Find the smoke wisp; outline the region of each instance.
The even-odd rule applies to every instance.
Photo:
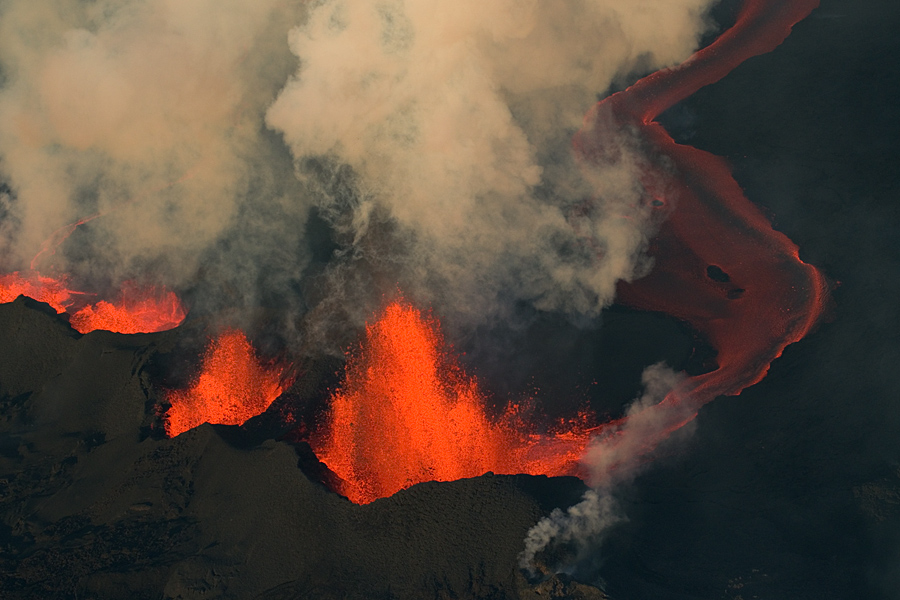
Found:
[[[581,501],[564,511],[557,509],[536,524],[527,534],[525,548],[519,558],[521,568],[535,574],[537,554],[556,548],[563,548],[566,554],[562,564],[564,568],[575,569],[586,560],[598,561],[598,550],[606,532],[625,519],[615,500],[615,488],[638,475],[648,452],[654,449],[676,429],[689,435],[690,429],[683,426],[693,420],[696,413],[673,396],[682,393],[681,384],[686,383],[685,377],[661,363],[646,368],[642,376],[644,393],[630,405],[624,418],[611,424],[592,441],[582,461],[589,474],[590,488]]]

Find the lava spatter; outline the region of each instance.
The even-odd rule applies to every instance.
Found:
[[[180,325],[186,317],[186,309],[176,294],[162,286],[140,286],[132,282],[125,282],[116,298],[111,301],[103,300],[88,302],[94,295],[70,288],[66,277],[54,278],[34,272],[29,273],[11,272],[0,276],[0,303],[11,302],[21,294],[48,304],[56,311],[69,313],[71,326],[82,334],[101,329],[121,333],[151,333],[172,329]]]
[[[522,423],[514,405],[497,418],[489,417],[477,381],[464,373],[444,345],[437,320],[402,300],[390,303],[376,322],[367,325],[364,344],[350,356],[342,387],[333,394],[325,422],[311,442],[319,458],[344,481],[339,491],[356,503],[367,503],[423,481],[445,481],[477,476],[486,472],[560,475],[576,473],[578,461],[590,436],[591,428],[571,423],[559,434],[536,434],[530,424]]]
[[[205,423],[232,425],[240,425],[265,411],[290,383],[286,377],[287,368],[278,364],[268,365],[261,362],[257,357],[253,347],[243,332],[236,329],[227,329],[210,342],[202,358],[199,372],[186,390],[174,390],[167,393],[166,400],[170,405],[165,417],[165,429],[168,436],[172,437]]]

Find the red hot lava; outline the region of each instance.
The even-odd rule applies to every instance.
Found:
[[[71,316],[70,322],[75,329],[83,333],[94,330],[100,329],[123,333],[155,332],[169,330],[181,324],[186,316],[184,308],[176,294],[163,288],[140,288],[126,281],[116,302],[101,300],[94,304],[86,306]]]
[[[126,282],[115,301],[111,302],[104,300],[91,304],[84,301],[88,294],[68,288],[65,278],[56,279],[35,273],[24,275],[16,271],[0,276],[0,303],[11,302],[21,294],[48,304],[58,312],[70,312],[70,325],[82,334],[100,329],[123,333],[157,332],[174,328],[182,323],[186,315],[184,307],[175,293],[163,287],[140,287],[131,282]]]
[[[798,248],[783,234],[774,230],[764,215],[744,195],[725,161],[701,150],[677,144],[654,118],[703,86],[718,81],[747,58],[773,50],[788,36],[793,26],[818,6],[818,0],[747,0],[734,26],[679,67],[653,73],[626,90],[599,102],[586,117],[585,124],[572,143],[587,167],[613,157],[604,143],[612,128],[629,127],[645,140],[659,159],[647,166],[645,181],[668,181],[670,192],[662,201],[667,218],[649,250],[656,264],[648,277],[618,287],[619,301],[640,309],[663,312],[689,322],[717,350],[717,369],[687,380],[642,418],[665,424],[639,441],[623,436],[608,436],[599,450],[614,455],[627,443],[640,455],[652,450],[661,439],[693,418],[700,407],[721,395],[735,395],[761,380],[786,346],[801,339],[819,322],[829,305],[828,285],[821,272],[799,259]],[[608,429],[620,431],[624,421]]]
[[[261,363],[243,332],[231,328],[221,333],[215,340],[211,340],[202,359],[200,371],[187,390],[170,391],[165,400],[171,405],[166,416],[166,434],[172,437],[204,423],[232,425],[241,425],[251,418],[264,412],[291,383],[285,379],[285,368],[279,365],[266,365]]]
[[[175,293],[163,287],[151,286],[141,287],[132,282],[125,282],[115,301],[100,300],[93,305],[84,300],[92,294],[67,288],[69,279],[64,275],[57,278],[40,275],[37,264],[45,257],[54,255],[59,247],[81,226],[103,216],[107,212],[98,212],[57,229],[50,237],[43,242],[40,249],[30,262],[30,270],[26,275],[16,271],[0,275],[0,303],[11,302],[21,294],[46,303],[60,313],[69,313],[71,326],[81,333],[102,329],[120,333],[150,333],[173,329],[184,321],[186,314],[185,308]],[[192,176],[191,171],[175,181],[160,187],[150,193],[162,191]],[[123,203],[120,207],[135,203],[140,200],[142,196]]]
[[[21,294],[48,304],[58,312],[66,312],[68,306],[74,302],[74,293],[67,288],[64,281],[42,276],[36,272],[28,276],[24,276],[18,272],[0,275],[0,303],[12,302]]]
[[[574,473],[592,430],[584,426],[571,426],[568,434],[540,436],[526,433],[533,428],[521,426],[514,406],[498,419],[489,418],[475,380],[465,375],[446,352],[437,321],[401,300],[390,304],[376,323],[367,325],[365,343],[349,361],[343,385],[333,396],[325,424],[311,442],[318,457],[344,481],[339,491],[356,503],[367,503],[423,481],[446,481],[482,475],[486,472],[561,475]]]

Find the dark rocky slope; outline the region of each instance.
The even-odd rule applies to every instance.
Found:
[[[602,598],[598,590],[556,578],[533,588],[519,574],[515,564],[527,529],[554,506],[574,502],[585,488],[579,480],[521,476],[487,476],[449,483],[426,483],[366,506],[356,506],[311,480],[298,467],[298,454],[292,445],[270,439],[255,444],[233,428],[205,425],[169,440],[153,434],[158,400],[149,374],[155,357],[172,351],[181,332],[129,336],[97,331],[81,337],[45,305],[23,298],[0,307],[0,448],[0,515],[0,589],[4,598],[373,598]]]

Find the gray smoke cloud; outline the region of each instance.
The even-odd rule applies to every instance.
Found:
[[[684,376],[661,363],[646,368],[642,376],[644,393],[630,405],[621,424],[610,428],[592,441],[581,462],[588,472],[591,489],[587,491],[581,501],[564,511],[557,509],[536,524],[527,534],[525,548],[519,558],[521,568],[534,573],[536,569],[536,558],[541,551],[564,546],[569,554],[561,564],[551,566],[558,572],[569,571],[589,558],[593,563],[598,560],[600,546],[606,533],[625,518],[618,506],[615,497],[617,487],[634,478],[639,472],[647,455],[655,449],[677,429],[684,433],[691,431],[683,425],[692,422],[696,412],[690,405],[679,401],[680,385],[686,381]]]
[[[689,55],[707,26],[704,15],[711,0],[557,0],[437,1],[167,0],[6,0],[0,4],[0,177],[7,186],[0,229],[0,257],[6,270],[23,269],[54,230],[100,212],[52,257],[35,266],[118,281],[150,272],[156,281],[182,287],[204,279],[214,290],[212,303],[252,305],[279,298],[284,306],[316,305],[309,330],[327,346],[330,322],[362,323],[383,294],[398,287],[456,323],[474,323],[502,315],[513,302],[524,301],[542,309],[594,314],[613,299],[615,281],[636,277],[647,267],[640,254],[652,230],[640,180],[641,149],[626,131],[609,134],[622,150],[616,162],[587,169],[578,166],[569,141],[597,96],[630,72],[674,65]],[[328,267],[307,277],[306,218],[315,206],[336,236],[339,248]],[[594,198],[590,211],[579,207],[586,198]]]

